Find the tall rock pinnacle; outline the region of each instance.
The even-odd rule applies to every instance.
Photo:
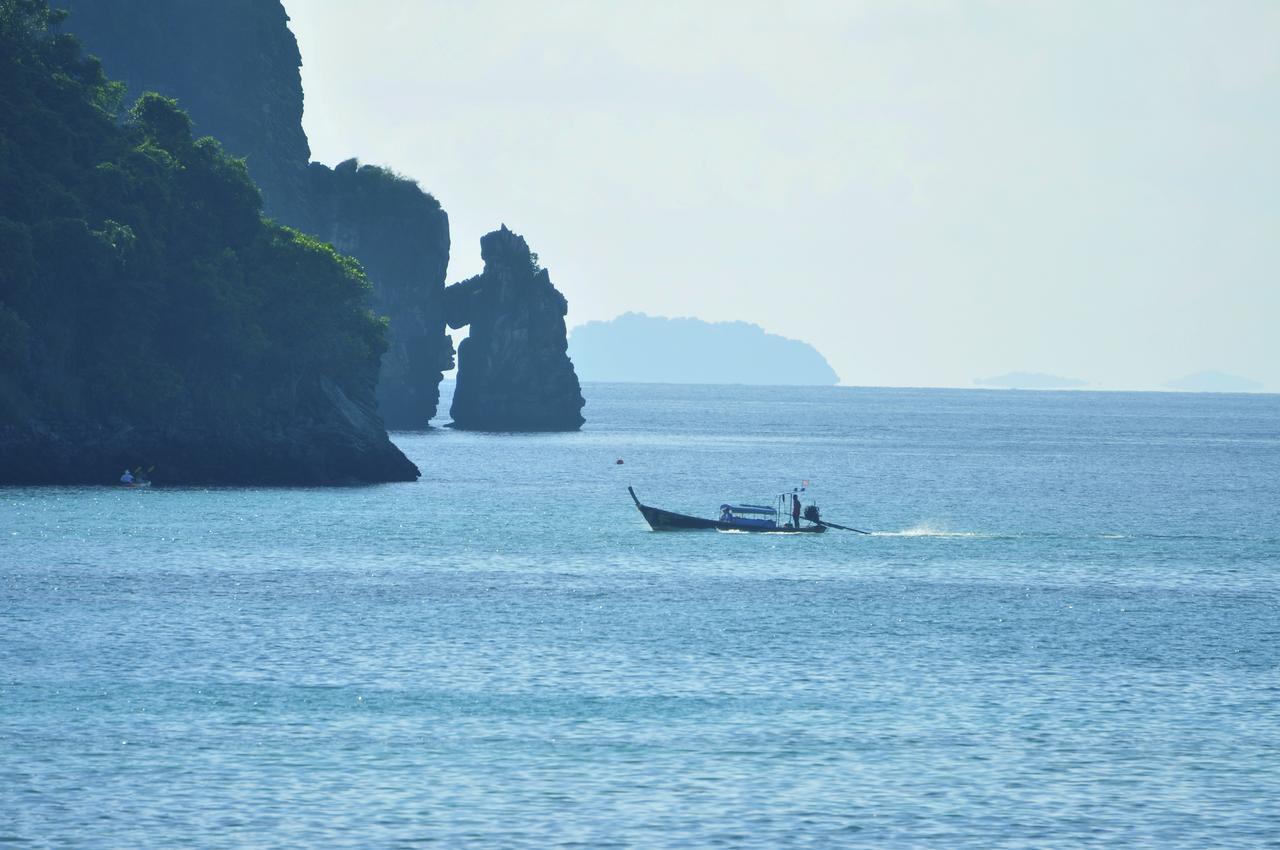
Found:
[[[453,427],[468,430],[509,431],[569,431],[579,429],[585,421],[581,413],[584,403],[580,386],[567,352],[566,328],[567,300],[553,285],[546,269],[541,268],[524,239],[504,226],[480,239],[484,270],[480,275],[448,287],[445,292],[445,316],[450,328],[470,325],[470,335],[459,346],[457,383],[451,410]]]

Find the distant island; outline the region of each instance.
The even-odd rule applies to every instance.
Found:
[[[1058,376],[1046,373],[1026,372],[1011,372],[987,378],[974,378],[974,384],[983,387],[1014,389],[1070,389],[1086,386],[1088,382],[1073,378]]]
[[[810,344],[769,333],[757,325],[744,322],[709,322],[694,318],[670,318],[630,312],[608,321],[591,321],[571,330],[568,349],[582,381],[656,383],[701,383],[775,385],[835,385],[841,380],[823,356]]]
[[[1164,387],[1171,390],[1195,392],[1260,392],[1265,388],[1262,383],[1251,379],[1218,371],[1211,370],[1192,374],[1167,382]]]

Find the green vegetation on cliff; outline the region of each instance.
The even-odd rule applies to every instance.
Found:
[[[288,15],[278,0],[58,0],[54,4],[71,12],[61,28],[81,38],[85,52],[101,58],[107,75],[124,83],[130,102],[149,90],[177,99],[192,118],[197,136],[214,135],[232,155],[245,158],[251,176],[262,191],[269,216],[296,227],[293,213],[299,208],[302,171],[311,157],[308,141],[302,126],[303,102],[298,45],[287,24]]]
[[[371,303],[376,314],[389,316],[388,349],[382,359],[378,388],[379,411],[389,428],[424,429],[436,412],[442,371],[453,368],[453,346],[443,327],[444,284],[450,246],[448,218],[437,200],[413,181],[384,168],[359,163],[354,157],[331,168],[313,162],[306,171],[305,201],[289,224],[333,244],[340,251],[358,258],[373,283]]]
[[[215,135],[230,154],[244,157],[250,174],[262,192],[266,212],[275,220],[317,237],[358,260],[373,284],[369,306],[391,320],[377,390],[380,414],[390,428],[425,429],[436,411],[442,371],[453,367],[453,346],[444,329],[441,304],[449,255],[449,223],[437,200],[414,182],[385,169],[349,160],[333,168],[310,162],[309,146],[302,126],[303,104],[299,50],[281,0],[61,0],[72,12],[61,28],[81,38],[87,51],[101,58],[108,74],[125,82],[131,95],[151,90],[177,98],[191,116],[197,133]]]
[[[106,78],[98,61],[84,56],[75,37],[50,32],[61,18],[42,0],[0,0],[0,427],[1,477],[11,480],[93,480],[107,462],[168,463],[174,480],[313,482],[410,478],[417,472],[387,440],[373,411],[378,361],[385,347],[384,324],[365,307],[369,285],[356,263],[307,235],[263,221],[260,196],[242,161],[227,155],[213,138],[193,139],[190,120],[174,101],[155,94],[142,95],[121,124],[116,118],[124,88]],[[95,453],[90,429],[112,448]]]
[[[299,50],[281,0],[58,0],[72,10],[62,27],[80,37],[90,53],[101,57],[109,74],[125,81],[131,94],[150,89],[178,99],[190,113],[197,132],[215,135],[231,154],[245,157],[249,172],[261,190],[270,217],[334,245],[337,250],[358,260],[373,284],[369,305],[390,321],[377,389],[378,411],[389,428],[426,429],[437,410],[442,372],[454,367],[453,344],[445,329],[445,280],[450,252],[449,220],[439,202],[415,182],[384,168],[349,159],[332,168],[309,160],[309,147],[302,127],[303,103]],[[550,320],[528,326],[552,337],[542,359],[523,364],[517,356],[507,360],[514,370],[504,378],[490,371],[507,365],[474,365],[459,374],[460,393],[489,408],[484,421],[511,427],[579,427],[582,402],[571,364],[563,375],[563,297],[546,300],[516,298],[502,307],[528,311],[531,305],[550,306]],[[508,328],[525,327],[532,313],[503,316],[483,311],[477,314]],[[481,359],[483,346],[471,344],[471,356]]]

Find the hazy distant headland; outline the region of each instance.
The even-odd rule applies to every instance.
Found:
[[[568,349],[582,381],[670,383],[721,383],[767,385],[833,385],[839,383],[839,377],[825,359],[811,344],[768,333],[757,325],[744,322],[709,322],[694,318],[671,318],[628,312],[612,320],[588,322],[571,330]]]
[[[1209,370],[1184,376],[1166,383],[1165,388],[1173,390],[1196,392],[1262,392],[1265,386],[1260,382],[1244,377],[1213,370]]]
[[[974,384],[983,387],[1015,389],[1071,389],[1087,386],[1088,382],[1073,378],[1034,372],[1009,372],[999,375],[986,378],[974,378]]]
[[[1164,383],[1162,389],[1189,392],[1210,392],[1233,393],[1262,392],[1266,389],[1263,383],[1241,376],[1211,370],[1192,374]],[[1010,372],[991,377],[974,379],[974,384],[980,387],[1015,389],[1046,390],[1073,389],[1089,386],[1089,381],[1043,373],[1025,372]]]

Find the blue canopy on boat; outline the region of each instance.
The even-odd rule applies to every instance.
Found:
[[[777,512],[775,508],[763,506],[721,504],[720,511],[728,510],[734,513],[776,515]]]

